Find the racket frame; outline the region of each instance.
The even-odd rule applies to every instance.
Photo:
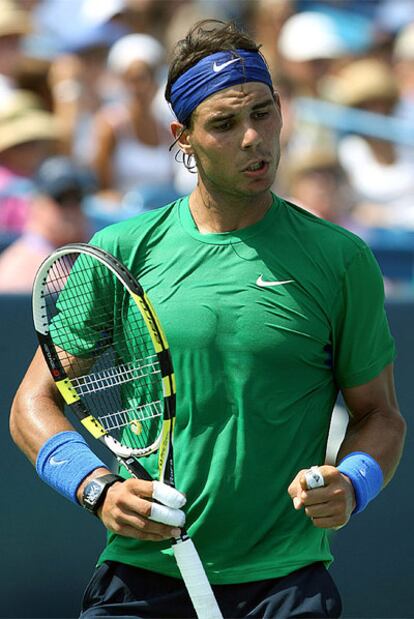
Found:
[[[73,243],[61,247],[51,254],[40,266],[33,287],[33,319],[41,350],[54,381],[65,402],[88,432],[96,439],[103,443],[133,477],[150,481],[154,480],[137,459],[138,453],[121,445],[88,410],[77,393],[63,367],[50,335],[43,292],[50,267],[60,258],[69,254],[86,254],[96,259],[110,270],[126,288],[135,302],[146,324],[160,364],[164,402],[164,418],[161,432],[157,440],[146,450],[140,450],[139,457],[146,456],[159,450],[158,464],[159,480],[175,488],[173,456],[173,436],[175,420],[175,404],[176,393],[175,378],[167,340],[153,307],[143,288],[126,268],[112,255],[98,247],[83,243]],[[183,528],[179,537],[172,540],[173,552],[184,582],[199,619],[222,619],[222,615],[209,582],[197,551],[187,531]]]
[[[172,456],[175,415],[175,378],[167,340],[151,303],[143,288],[126,268],[113,256],[100,248],[84,243],[74,243],[63,246],[55,251],[41,264],[34,282],[32,298],[34,324],[41,350],[57,388],[68,406],[88,432],[95,438],[104,443],[132,475],[149,480],[153,479],[135,457],[144,457],[159,451],[158,467],[160,480],[174,487],[173,457]],[[54,263],[68,254],[84,254],[96,259],[111,271],[126,288],[139,309],[147,327],[161,368],[163,396],[163,421],[162,430],[152,445],[141,449],[128,448],[115,439],[90,412],[83,403],[63,366],[51,337],[46,312],[46,304],[43,291],[46,284],[49,271]]]

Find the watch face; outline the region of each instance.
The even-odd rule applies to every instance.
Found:
[[[102,491],[102,486],[103,485],[98,482],[94,481],[91,481],[87,486],[84,493],[84,500],[93,505],[99,497]]]
[[[118,481],[122,481],[122,478],[117,475],[112,474],[108,474],[100,477],[89,482],[84,489],[83,493],[82,502],[83,507],[95,514],[103,500],[104,501],[108,488]]]

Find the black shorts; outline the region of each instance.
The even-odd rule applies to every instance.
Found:
[[[228,619],[250,618],[271,619],[340,617],[342,607],[340,596],[332,578],[322,563],[314,563],[285,577],[232,585],[214,585],[213,589],[224,617]],[[82,607],[81,619],[89,619],[93,617],[122,617],[126,619],[180,619],[195,618],[195,613],[185,588],[180,580],[116,562],[106,562],[97,568],[85,592]]]

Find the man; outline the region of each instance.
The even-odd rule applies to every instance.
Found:
[[[224,617],[338,617],[341,606],[339,595],[325,567],[332,559],[328,545],[328,531],[345,525],[353,512],[361,511],[393,475],[401,455],[405,426],[398,410],[392,378],[393,343],[383,310],[383,287],[379,269],[367,247],[357,237],[282,200],[270,193],[279,161],[280,106],[265,63],[255,43],[229,23],[201,22],[179,43],[171,65],[166,93],[177,117],[171,128],[188,167],[194,159],[198,172],[198,185],[188,198],[99,232],[91,241],[120,257],[141,281],[159,313],[171,347],[177,380],[176,475],[178,488],[187,495],[186,523],[203,560]],[[195,616],[166,541],[176,533],[175,527],[151,521],[152,483],[134,479],[104,478],[95,510],[109,531],[108,543],[84,598],[82,618],[101,616],[148,617],[191,617]],[[61,404],[38,352],[16,396],[11,417],[12,435],[48,483],[80,503],[92,481],[110,473],[92,454],[61,413]],[[331,414],[340,387],[351,415],[347,433],[339,451],[338,466],[323,465]],[[325,487],[307,488],[307,470],[318,463]],[[59,466],[59,481],[50,463],[53,456],[82,472],[67,479],[64,468]]]

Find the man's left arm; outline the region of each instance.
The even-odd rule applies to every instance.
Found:
[[[376,377],[367,383],[356,387],[344,388],[342,393],[350,415],[347,431],[338,453],[336,466],[322,465],[320,469],[325,481],[325,487],[308,490],[305,477],[306,471],[300,471],[290,485],[288,490],[295,509],[304,508],[307,516],[311,518],[315,526],[321,528],[337,528],[346,524],[354,511],[361,511],[376,493],[392,479],[402,454],[406,428],[405,422],[400,413],[395,392],[392,363]]]
[[[350,453],[359,451],[367,453],[378,462],[382,470],[384,481],[384,486],[392,479],[402,454],[406,429],[406,424],[399,410],[394,386],[393,365],[390,364],[376,377],[364,385],[343,389],[342,392],[350,414],[350,418],[346,434],[337,456],[337,464]]]

